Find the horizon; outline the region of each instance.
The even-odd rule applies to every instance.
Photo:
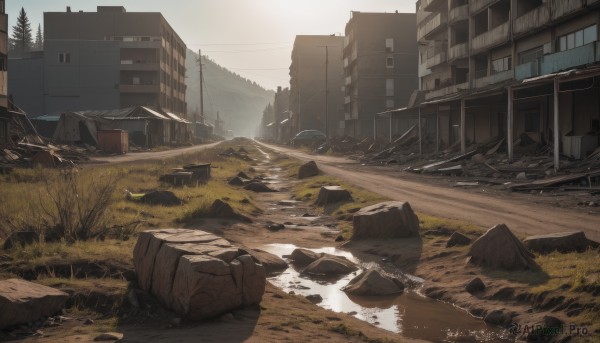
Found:
[[[400,5],[397,0],[308,0],[292,4],[287,0],[255,0],[251,3],[239,0],[205,0],[200,3],[185,2],[181,0],[173,0],[168,7],[162,2],[156,1],[130,0],[120,5],[108,0],[99,0],[92,4],[88,3],[71,5],[65,0],[54,1],[50,3],[39,0],[24,0],[19,3],[7,2],[6,11],[9,17],[9,38],[21,7],[25,9],[29,19],[34,39],[39,24],[43,28],[43,12],[64,12],[69,5],[75,11],[95,12],[97,6],[123,6],[129,12],[160,12],[186,44],[187,48],[197,53],[199,49],[206,56],[225,68],[251,81],[255,82],[265,89],[275,91],[278,86],[289,87],[289,70],[294,39],[298,35],[343,35],[351,11],[368,12],[388,12],[415,13],[415,5],[413,1],[403,1]],[[199,20],[195,19],[195,14],[199,13]]]

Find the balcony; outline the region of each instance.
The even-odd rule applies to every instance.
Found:
[[[524,33],[538,29],[549,23],[550,19],[550,11],[548,6],[549,5],[545,4],[515,19],[513,29],[515,35]]]
[[[160,68],[160,64],[157,62],[147,62],[145,61],[143,62],[127,60],[121,60],[121,70],[124,71],[158,71]]]
[[[598,42],[593,43],[569,50],[555,53],[550,55],[543,56],[541,60],[541,74],[543,75],[553,73],[588,64],[594,63],[600,61],[600,43]]]
[[[459,21],[468,20],[469,18],[469,8],[468,4],[462,6],[456,7],[450,10],[449,15],[449,23],[452,24]]]
[[[509,40],[510,22],[507,22],[474,38],[472,42],[472,50],[475,51],[487,50],[495,46],[503,44]]]
[[[160,86],[157,84],[141,84],[137,85],[131,84],[120,84],[119,89],[121,93],[159,93],[160,91]]]
[[[421,7],[423,10],[431,12],[433,10],[443,5],[448,0],[422,0],[421,3],[422,7]]]
[[[515,78],[520,81],[521,80],[533,77],[536,77],[540,75],[541,65],[541,58],[539,61],[535,61],[523,64],[516,66],[515,71]]]
[[[455,85],[451,85],[437,90],[427,92],[425,95],[425,99],[428,100],[453,94],[457,93],[461,91],[469,89],[469,84],[470,83],[466,82],[464,83]]]
[[[490,6],[498,1],[499,0],[471,0],[470,3],[470,8],[471,14],[474,14]]]
[[[468,42],[464,42],[466,43],[459,44],[452,46],[449,50],[449,54],[448,58],[450,61],[462,58],[464,58],[468,57],[469,50],[469,46]]]
[[[479,78],[475,79],[475,88],[481,88],[490,85],[496,84],[505,81],[510,80],[514,78],[514,70],[509,70]]]
[[[433,13],[419,26],[418,31],[418,40],[420,41],[432,34],[436,32],[446,26],[448,21],[448,12],[441,12],[439,13]]]
[[[550,0],[550,4],[552,9],[552,20],[555,20],[564,16],[566,16],[585,8],[585,0]]]
[[[428,49],[427,54],[427,58],[425,64],[425,68],[430,69],[441,64],[447,62],[447,44],[439,43]]]

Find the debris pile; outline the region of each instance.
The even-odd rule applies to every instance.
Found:
[[[163,175],[158,179],[162,182],[168,183],[175,186],[197,186],[206,183],[211,177],[211,164],[191,164],[185,166],[181,168],[175,168],[172,173],[167,174]]]
[[[246,161],[252,161],[252,157],[251,159],[248,155],[248,153],[245,149],[241,148],[237,151],[230,147],[224,151],[219,154],[219,156],[226,157],[232,157],[240,159]]]

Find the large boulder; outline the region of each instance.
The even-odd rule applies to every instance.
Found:
[[[319,169],[315,161],[311,161],[306,163],[299,167],[298,174],[298,178],[301,179],[317,176],[319,175]]]
[[[404,285],[400,280],[382,275],[380,272],[374,269],[371,269],[362,273],[350,281],[342,290],[349,294],[363,296],[382,296],[402,293],[404,289]]]
[[[250,249],[244,248],[243,250],[253,257],[256,260],[263,265],[267,274],[273,274],[278,273],[284,271],[289,267],[287,263],[282,259],[276,255],[267,252],[259,249]]]
[[[357,270],[358,268],[354,263],[350,261],[343,257],[330,255],[324,255],[315,261],[309,264],[302,272],[306,274],[321,276],[330,276],[345,275]]]
[[[518,270],[536,269],[537,265],[533,259],[534,255],[529,252],[521,242],[510,230],[505,224],[499,224],[490,229],[473,243],[468,254],[470,263],[481,266],[493,269]]]
[[[405,237],[418,236],[419,232],[419,222],[418,218],[414,213],[408,202],[403,202],[391,201],[381,203],[363,208],[354,214],[353,221],[354,233],[353,238],[400,238]]]
[[[350,192],[339,186],[323,186],[320,190],[316,203],[317,206],[325,206],[337,203],[349,201],[354,201],[350,193]]]
[[[0,281],[0,329],[20,324],[24,324],[37,321],[42,318],[54,315],[62,310],[69,297],[69,295],[59,290],[23,280],[19,279],[9,279]]]
[[[134,249],[134,265],[137,273],[139,286],[155,295],[166,307],[170,308],[182,316],[192,320],[198,320],[217,316],[240,307],[260,303],[265,289],[266,279],[265,268],[244,250],[231,245],[228,241],[209,233],[197,230],[177,229],[161,229],[142,232]]]
[[[310,250],[301,248],[296,248],[289,257],[296,265],[303,266],[310,264],[318,259],[324,255],[321,253],[316,253]]]
[[[542,254],[547,254],[556,251],[561,253],[578,252],[583,252],[590,248],[597,248],[600,244],[588,239],[583,231],[578,232],[574,232],[556,233],[544,235],[531,236],[524,239],[523,243],[530,251]]]

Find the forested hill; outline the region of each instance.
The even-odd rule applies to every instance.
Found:
[[[265,89],[256,83],[228,70],[211,60],[206,56],[202,57],[204,80],[204,111],[210,123],[214,123],[218,111],[226,129],[233,130],[234,135],[252,137],[255,133],[256,128],[260,122],[263,110],[274,98],[274,91]],[[199,75],[198,54],[188,49],[186,61],[186,73],[188,112],[193,113],[199,105]]]

